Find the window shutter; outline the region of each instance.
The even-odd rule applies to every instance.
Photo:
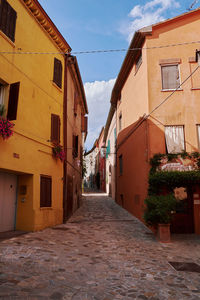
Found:
[[[8,11],[8,5],[7,1],[3,0],[1,2],[0,18],[0,28],[6,35],[6,27]]]
[[[75,140],[76,136],[74,135],[71,137],[73,138],[72,143],[72,151],[73,157],[76,157],[75,148],[75,142],[76,144]]]
[[[1,0],[0,9],[0,28],[14,43],[15,39],[15,35],[16,21],[17,15],[16,11],[12,8],[6,0]]]
[[[81,115],[81,131],[84,132],[84,128],[85,124],[84,125],[85,119],[84,115]]]
[[[78,95],[76,91],[74,93],[74,113],[75,117],[77,114],[78,100]]]
[[[60,117],[58,115],[52,114],[51,115],[51,142],[58,144],[60,143]]]
[[[162,88],[165,89],[176,89],[180,84],[179,72],[178,65],[172,65],[168,66],[162,66]]]
[[[8,32],[8,36],[14,43],[15,39],[15,35],[16,21],[17,15],[15,11],[12,7],[10,7],[9,12],[9,23]]]
[[[17,118],[18,99],[19,93],[20,82],[18,82],[10,85],[10,89],[9,98],[8,106],[7,119],[10,120],[16,120]]]
[[[3,7],[5,4],[5,0],[0,0],[0,28],[2,31],[2,15]]]
[[[40,207],[51,207],[51,198],[52,181],[51,177],[43,176],[41,176],[40,179]]]
[[[58,86],[59,87],[61,88],[62,86],[62,65],[61,61],[56,58],[54,58],[54,67],[53,82],[55,82]]]
[[[75,146],[76,154],[76,158],[78,155],[78,136],[79,135],[75,136]]]
[[[84,132],[87,133],[88,127],[87,129],[88,123],[88,117],[85,116],[84,119]]]
[[[73,149],[72,153],[74,158],[76,158],[78,155],[78,134],[77,136],[73,135]]]

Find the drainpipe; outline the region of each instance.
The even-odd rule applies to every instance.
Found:
[[[64,223],[67,219],[67,176],[67,101],[67,95],[68,87],[67,89],[68,78],[67,74],[68,66],[68,54],[65,54],[64,67],[64,88],[63,107],[63,143],[64,151],[66,156],[63,165],[63,221]]]

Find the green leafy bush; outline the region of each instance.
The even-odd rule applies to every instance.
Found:
[[[172,213],[171,212],[175,210],[176,206],[176,199],[173,194],[170,194],[166,195],[154,195],[148,196],[145,200],[146,207],[144,212],[144,216],[143,217],[147,225],[153,226],[159,224],[166,224],[170,223],[172,217]]]

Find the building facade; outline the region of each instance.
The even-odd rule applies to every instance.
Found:
[[[104,136],[104,140],[106,147],[106,193],[113,199],[115,199],[116,179],[116,137],[117,139],[116,130],[116,113],[114,109],[115,108],[111,106],[108,116],[105,128]]]
[[[117,171],[116,178],[117,184],[116,201],[143,222],[144,200],[148,195],[149,182],[150,160],[156,154],[166,154],[170,158],[169,154],[199,152],[200,96],[200,72],[195,57],[196,49],[198,45],[198,26],[200,22],[200,9],[193,11],[142,29],[136,32],[130,44],[130,49],[137,49],[133,51],[128,51],[123,63],[112,92],[111,103],[115,106],[117,117],[117,144],[116,148],[117,156]],[[174,232],[200,233],[200,222],[199,218],[200,206],[199,181],[194,184],[179,183],[177,187],[185,189],[182,204],[182,209],[174,218],[179,220],[174,228]],[[182,165],[190,164],[188,154]],[[192,222],[192,226],[188,225]]]
[[[67,116],[72,113],[67,102],[72,97],[69,91],[74,86],[68,77],[68,66],[71,48],[43,9],[37,0],[1,0],[0,5],[0,47],[1,51],[0,58],[0,88],[1,122],[9,120],[13,125],[13,135],[6,139],[1,130],[0,141],[0,231],[19,230],[34,231],[63,222],[63,207],[67,200],[67,175],[65,166],[69,155],[68,143],[69,127],[67,123]],[[83,94],[79,98],[78,118],[88,110]],[[81,136],[81,130],[77,129],[76,134]],[[79,119],[76,126],[81,128]]]

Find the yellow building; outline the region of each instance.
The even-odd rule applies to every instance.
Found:
[[[43,9],[37,0],[0,0],[0,108],[4,107],[6,110],[0,118],[9,119],[14,125],[13,129],[14,134],[7,139],[3,139],[0,128],[0,232],[16,229],[21,230],[34,231],[63,222],[63,205],[65,209],[64,218],[66,214],[67,192],[67,175],[69,162],[73,167],[76,162],[72,157],[71,162],[69,158],[71,150],[68,140],[70,133],[68,116],[73,113],[70,103],[73,99],[70,91],[76,87],[78,97],[77,106],[78,113],[76,117],[77,121],[76,135],[81,135],[81,120],[88,111],[80,75],[76,70],[68,66],[73,57],[69,55],[71,48]],[[53,154],[53,148],[61,144],[66,153],[64,162]],[[80,182],[81,165],[77,166],[78,172],[72,175],[79,178],[73,181]],[[78,147],[82,146],[82,140],[78,139]]]

